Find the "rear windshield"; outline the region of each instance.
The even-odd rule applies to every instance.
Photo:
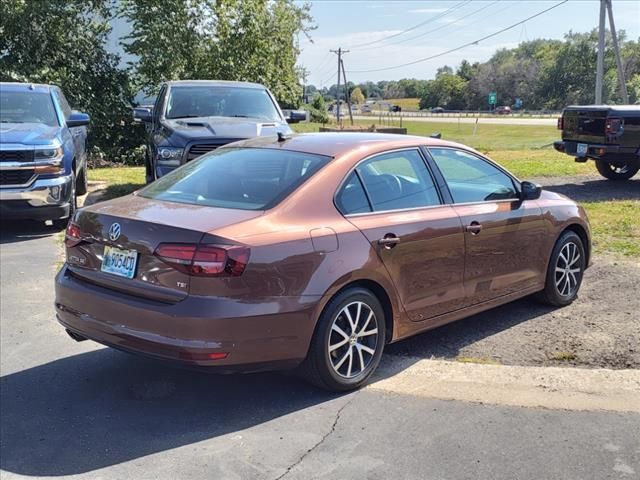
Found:
[[[168,174],[140,191],[139,195],[143,197],[180,203],[246,210],[265,210],[271,208],[280,202],[327,163],[331,157],[282,150],[255,148],[223,148],[194,160]]]
[[[52,100],[49,93],[38,92],[2,91],[0,98],[0,121],[3,123],[41,123],[50,126],[58,126],[58,121]]]
[[[252,118],[270,121],[282,121],[273,101],[265,89],[213,86],[186,86],[184,87],[171,87],[166,110],[166,119],[218,116],[244,118]]]

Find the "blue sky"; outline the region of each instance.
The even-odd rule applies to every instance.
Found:
[[[311,12],[318,28],[311,33],[313,43],[302,37],[300,42],[302,51],[299,63],[310,71],[306,82],[319,86],[329,86],[336,81],[337,67],[336,56],[328,51],[340,47],[351,50],[344,58],[348,80],[356,82],[367,80],[396,80],[402,78],[432,78],[438,67],[444,65],[457,66],[463,58],[473,62],[486,60],[499,48],[516,46],[520,41],[542,38],[561,38],[570,30],[582,32],[597,27],[599,14],[599,0],[571,0],[555,9],[495,37],[453,53],[414,65],[380,72],[358,73],[353,72],[397,65],[440,53],[488,35],[556,4],[560,0],[466,0],[398,1],[388,0],[316,0],[311,2]],[[640,39],[640,0],[613,0],[614,19],[618,30],[625,30],[628,38]],[[402,35],[397,34],[422,22],[425,24]]]

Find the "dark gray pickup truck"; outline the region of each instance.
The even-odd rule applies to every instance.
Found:
[[[577,162],[586,162],[588,158],[595,160],[598,172],[607,179],[616,180],[627,180],[634,176],[640,169],[640,105],[624,105],[618,106],[594,105],[592,106],[570,106],[565,108],[562,115],[558,120],[558,127],[562,132],[562,140],[554,142],[554,146],[557,151],[573,156]]]

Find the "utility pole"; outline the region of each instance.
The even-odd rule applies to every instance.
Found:
[[[614,21],[612,6],[612,0],[606,0],[607,6],[610,29],[612,36],[612,40],[616,61],[620,86],[620,91],[622,98],[624,104],[629,104],[628,94],[626,84],[623,66],[622,63],[620,53]]]
[[[604,65],[605,30],[605,26],[606,0],[600,0],[599,34],[597,58],[596,84],[595,99],[595,104],[602,104],[603,83]]]
[[[618,77],[620,85],[620,91],[622,99],[625,104],[629,103],[623,66],[621,59],[613,15],[612,6],[612,0],[600,0],[599,34],[597,60],[596,84],[595,101],[596,104],[602,104],[604,65],[605,33],[605,24],[607,13],[609,22],[618,73]]]
[[[342,64],[342,54],[348,53],[350,51],[339,48],[337,50],[331,50],[329,51],[338,55],[337,85],[336,96],[336,114],[338,125],[340,122],[340,80]]]
[[[349,110],[350,122],[353,127],[353,123],[354,125],[350,99],[350,94],[346,77],[346,74],[343,61],[341,59],[341,65],[344,82],[345,94],[347,102],[348,110]]]

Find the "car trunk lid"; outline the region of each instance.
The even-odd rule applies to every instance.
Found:
[[[152,300],[169,303],[177,302],[188,296],[191,276],[176,269],[153,254],[160,244],[199,244],[205,233],[262,215],[262,211],[235,210],[182,204],[146,199],[132,194],[117,200],[92,206],[79,212],[73,222],[79,227],[82,242],[67,248],[67,262],[73,275],[93,284]],[[104,271],[105,253],[109,250],[135,256],[135,267],[131,278]]]

